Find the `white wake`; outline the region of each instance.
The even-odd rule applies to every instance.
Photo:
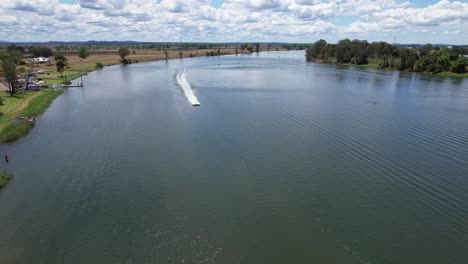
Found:
[[[201,104],[200,103],[195,95],[189,82],[187,81],[186,76],[186,71],[185,69],[180,73],[178,74],[176,78],[178,83],[181,87],[185,95],[188,100],[193,106],[197,106]]]

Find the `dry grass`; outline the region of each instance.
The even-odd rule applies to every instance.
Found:
[[[90,51],[90,55],[88,58],[84,59],[79,58],[76,52],[63,52],[67,59],[68,68],[62,74],[67,77],[62,79],[56,69],[54,62],[50,65],[35,65],[32,69],[30,65],[28,70],[33,71],[44,70],[47,74],[38,76],[46,81],[47,84],[54,84],[59,83],[79,77],[80,75],[96,69],[96,62],[101,62],[106,66],[118,64],[120,63],[120,58],[118,55],[116,50],[102,50],[98,51]],[[166,57],[163,50],[145,50],[139,49],[135,50],[130,49],[131,53],[127,58],[133,62],[131,63],[164,60]],[[218,49],[188,49],[186,50],[168,50],[168,59],[174,59],[179,58],[179,54],[181,51],[184,58],[191,57],[197,57],[206,56],[208,52],[217,52]],[[235,54],[235,48],[220,48],[220,55],[224,55]],[[279,50],[285,50],[284,48],[280,47]]]

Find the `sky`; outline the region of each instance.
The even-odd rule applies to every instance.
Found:
[[[127,40],[157,42],[283,42],[310,43],[322,38],[332,43],[344,38],[405,43],[429,43],[468,44],[468,0],[294,0],[106,0],[0,0],[0,41],[23,42],[109,40]]]

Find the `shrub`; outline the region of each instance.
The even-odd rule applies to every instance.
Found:
[[[105,65],[101,62],[97,61],[98,62],[95,62],[97,70],[98,69],[102,69],[104,66]]]

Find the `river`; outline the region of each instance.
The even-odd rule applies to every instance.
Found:
[[[10,165],[1,164],[14,172],[15,178],[0,194],[0,255],[2,264],[125,263],[279,263],[426,263],[468,263],[468,80],[409,73],[310,63],[304,62],[304,51],[268,52],[250,56],[229,56],[163,61],[107,67],[84,76],[85,88],[71,88],[58,98],[38,121],[30,134],[14,144],[0,146],[0,151],[10,155]],[[192,94],[201,105],[193,108],[178,80],[185,68],[183,76]]]

